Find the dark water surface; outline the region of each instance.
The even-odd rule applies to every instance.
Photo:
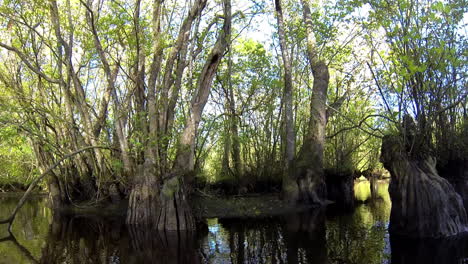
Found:
[[[69,216],[55,216],[46,206],[46,199],[37,197],[27,202],[18,215],[13,226],[13,237],[8,234],[6,225],[0,225],[0,263],[169,263],[364,263],[452,263],[463,264],[468,263],[468,239],[462,238],[440,241],[423,241],[417,242],[389,236],[387,230],[391,205],[386,190],[388,183],[381,183],[378,190],[378,200],[357,206],[352,213],[314,211],[269,218],[255,219],[206,219],[207,226],[194,235],[177,235],[177,233],[153,233],[143,230],[126,228],[121,218],[112,218]],[[5,218],[13,209],[19,198],[0,198],[0,219]],[[370,195],[365,187],[357,185],[355,189],[357,198],[364,200]]]

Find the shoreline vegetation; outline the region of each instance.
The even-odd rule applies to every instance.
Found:
[[[252,218],[277,216],[292,213],[298,213],[313,210],[325,210],[323,206],[319,207],[315,205],[305,205],[299,206],[289,203],[282,198],[280,192],[236,194],[225,194],[226,190],[215,188],[220,186],[208,186],[203,190],[195,189],[190,204],[195,216],[197,219],[214,218]],[[107,200],[100,203],[91,203],[87,202],[74,204],[55,210],[60,214],[69,214],[79,216],[109,216],[124,217],[128,206],[128,200],[122,200],[117,203]],[[386,193],[386,186],[388,186],[389,179],[376,180],[380,185],[379,193],[374,199],[371,195],[370,182],[363,177],[355,180],[354,188],[356,193],[354,198],[357,205],[361,203],[370,203],[377,200],[386,199],[389,201],[388,193]],[[0,200],[6,198],[21,198],[25,192],[6,192],[0,193]],[[28,199],[41,198],[47,197],[49,193],[42,191],[35,191],[30,194]],[[327,207],[339,207],[334,201],[327,201]],[[349,208],[343,212],[349,211]]]

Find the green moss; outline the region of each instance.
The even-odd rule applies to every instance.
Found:
[[[162,189],[162,194],[166,197],[172,197],[175,193],[175,192],[179,190],[179,181],[178,177],[173,177],[165,182]]]

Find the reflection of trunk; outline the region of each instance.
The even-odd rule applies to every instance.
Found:
[[[293,95],[292,72],[292,68],[289,54],[286,42],[285,29],[283,17],[283,13],[280,0],[275,0],[275,4],[277,16],[278,29],[278,33],[284,68],[284,83],[283,98],[282,102],[284,111],[283,112],[285,132],[284,133],[283,140],[285,147],[285,153],[284,157],[285,163],[285,168],[283,172],[283,190],[287,198],[295,196],[297,192],[293,176],[291,173],[291,169],[293,165],[293,161],[295,156],[295,138],[293,114]]]
[[[174,232],[155,232],[133,226],[126,229],[124,223],[115,218],[81,217],[71,217],[54,213],[44,245],[41,251],[41,258],[39,263],[61,263],[65,260],[70,263],[106,263],[116,259],[120,263],[174,263],[201,263],[200,256],[196,250],[196,242],[194,237],[190,234]]]
[[[412,138],[416,140],[417,136],[413,134],[405,133],[407,141],[401,136],[385,136],[382,143],[381,159],[385,167],[390,173],[392,178],[389,188],[392,205],[389,230],[393,233],[417,238],[426,237],[444,237],[454,235],[467,230],[468,225],[467,216],[461,198],[444,178],[440,177],[435,167],[436,163],[434,159],[425,155],[424,151],[418,144],[411,140]]]
[[[160,232],[151,232],[146,229],[140,229],[134,226],[130,226],[129,230],[131,246],[131,257],[132,263],[183,263],[201,263],[200,255],[197,253],[195,239],[191,233],[181,233],[172,231]]]
[[[227,224],[223,224],[224,227],[228,227],[230,229],[229,232],[229,249],[231,253],[231,263],[244,263],[245,257],[245,236],[247,231],[244,225],[236,223],[237,222],[231,223],[228,222]],[[233,224],[230,227],[229,224]]]
[[[369,179],[370,181],[370,185],[371,199],[374,200],[377,198],[378,198],[377,195],[377,180],[376,180],[374,175],[371,174]]]
[[[243,227],[244,226],[240,226],[238,234],[237,249],[237,263],[244,263],[244,259],[245,249],[244,247],[245,243],[245,231]]]
[[[298,249],[302,248],[306,249],[306,254],[314,257],[314,263],[327,263],[327,258],[325,244],[325,215],[323,210],[316,210],[293,214],[286,217],[286,223],[285,238],[287,245],[287,257],[288,263],[299,263]]]

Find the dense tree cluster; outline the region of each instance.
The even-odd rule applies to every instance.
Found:
[[[73,156],[53,171],[45,184],[54,207],[81,202],[95,203],[105,200],[130,199],[126,223],[151,225],[158,229],[194,229],[194,222],[188,200],[194,186],[219,182],[230,184],[237,192],[256,191],[259,185],[281,188],[285,198],[292,202],[320,204],[327,198],[326,174],[352,175],[354,171],[373,170],[382,167],[378,163],[381,139],[387,133],[400,133],[405,141],[413,143],[408,151],[411,157],[435,156],[439,161],[437,169],[454,184],[467,187],[468,132],[466,67],[466,5],[461,1],[406,0],[390,1],[299,1],[280,0],[268,1],[194,0],[190,1],[138,0],[133,1],[69,0],[28,1],[6,0],[0,4],[0,154],[1,178],[12,174],[20,182],[30,180],[29,172],[43,172],[66,155],[90,146],[100,146]],[[416,121],[413,128],[404,127],[404,116],[410,116]],[[420,136],[411,139],[411,128]]]

